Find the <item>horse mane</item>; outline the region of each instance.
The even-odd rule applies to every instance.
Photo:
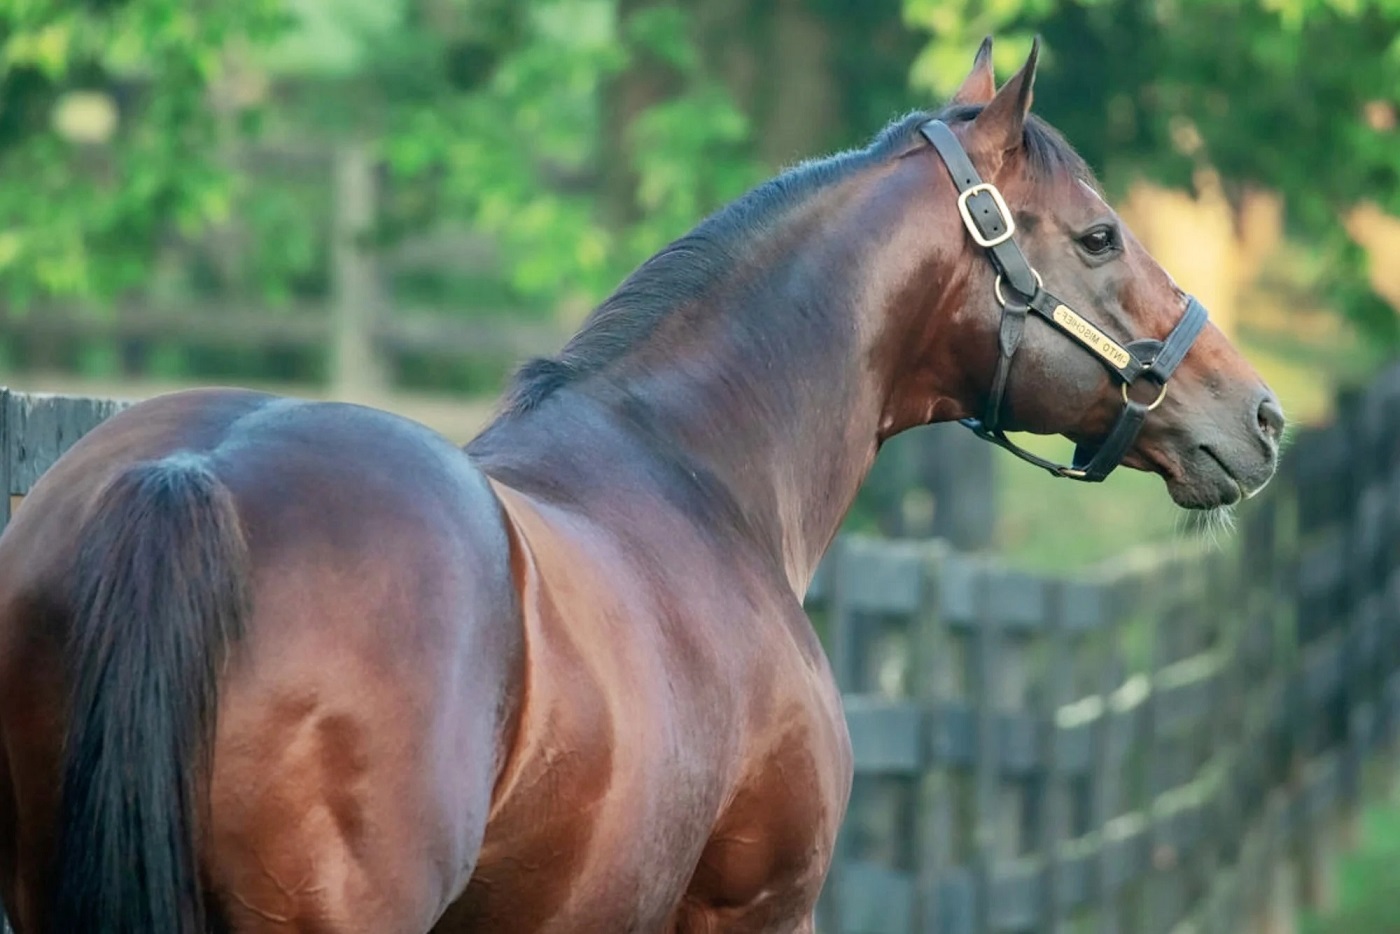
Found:
[[[588,317],[581,328],[556,355],[532,359],[518,369],[503,398],[499,418],[531,412],[558,390],[605,370],[651,334],[673,309],[691,304],[724,279],[754,243],[818,192],[858,171],[897,158],[922,142],[918,128],[932,118],[952,123],[972,120],[982,109],[980,105],[952,105],[935,112],[914,111],[892,121],[864,147],[801,162],[722,207],[640,265]],[[1094,175],[1080,156],[1057,131],[1033,115],[1025,123],[1024,139],[1029,171],[1039,178],[1068,175],[1083,180],[1098,190]]]

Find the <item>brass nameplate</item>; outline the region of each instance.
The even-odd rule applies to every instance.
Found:
[[[1129,364],[1131,357],[1126,350],[1076,313],[1063,304],[1058,304],[1052,314],[1055,321],[1078,338],[1090,348],[1116,367],[1122,369]]]

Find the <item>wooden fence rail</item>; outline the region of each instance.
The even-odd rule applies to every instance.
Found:
[[[292,350],[325,357],[328,388],[338,397],[377,398],[395,382],[394,361],[404,355],[499,363],[508,367],[530,357],[559,350],[569,333],[552,315],[542,320],[525,308],[433,308],[398,298],[392,285],[396,275],[417,270],[445,274],[492,267],[487,238],[459,231],[416,235],[394,246],[376,246],[373,234],[382,217],[381,171],[361,145],[346,143],[334,147],[288,152],[279,147],[259,147],[243,154],[255,163],[270,158],[279,172],[288,160],[306,170],[307,185],[324,188],[330,210],[316,232],[325,245],[325,294],[321,298],[302,300],[284,308],[268,303],[208,297],[171,303],[147,294],[133,297],[102,310],[69,304],[42,303],[20,309],[0,301],[0,334],[23,349],[38,344],[51,349],[75,340],[98,341],[118,348],[149,341],[177,341],[185,345],[262,350]],[[182,242],[171,254],[182,263],[194,263],[187,251],[193,244]]]
[[[1341,403],[1336,424],[1300,434],[1270,490],[1247,506],[1228,545],[1145,549],[1078,579],[1039,577],[954,551],[939,541],[903,542],[843,537],[833,546],[807,598],[843,690],[856,760],[856,783],[821,912],[826,934],[1077,932],[1280,934],[1291,930],[1296,903],[1325,908],[1332,898],[1334,855],[1350,833],[1366,770],[1391,776],[1400,714],[1400,433],[1399,365]],[[0,521],[66,447],[121,407],[118,402],[0,391],[0,482],[6,489]]]

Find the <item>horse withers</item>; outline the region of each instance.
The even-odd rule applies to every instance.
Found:
[[[39,482],[0,543],[0,893],[20,934],[171,932],[809,932],[850,787],[853,763],[839,694],[801,598],[883,441],[913,426],[957,419],[1000,445],[1009,429],[1063,435],[1079,445],[1072,465],[1032,461],[1073,480],[1102,481],[1119,464],[1157,473],[1182,507],[1223,508],[1259,490],[1274,473],[1283,413],[1258,375],[1122,225],[1073,149],[1029,111],[1036,56],[998,91],[986,42],[956,97],[943,109],[896,121],[864,149],[797,167],[735,201],[645,263],[602,304],[557,356],[525,366],[492,423],[462,451],[414,422],[365,408],[218,389],[166,395],[125,410],[85,436]]]

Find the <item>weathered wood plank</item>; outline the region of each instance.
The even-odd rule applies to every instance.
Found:
[[[5,395],[5,455],[8,460],[9,492],[13,495],[27,495],[45,471],[83,435],[131,403],[124,401],[10,392]]]
[[[1099,697],[1090,697],[1060,706],[1053,721],[1041,712],[996,711],[993,730],[999,750],[998,763],[1002,780],[1026,780],[1038,776],[1048,768],[1048,759],[1039,737],[1052,726],[1058,768],[1066,778],[1085,777],[1095,766],[1092,731],[1101,715],[1123,722],[1111,730],[1112,744],[1108,751],[1109,760],[1119,764],[1131,751],[1131,744],[1142,731],[1143,701],[1152,693],[1143,678],[1130,681],[1113,694],[1111,706],[1105,708]],[[959,700],[946,700],[927,713],[924,719],[930,763],[956,769],[970,769],[977,762],[977,711],[969,704]],[[1196,690],[1189,684],[1182,690]]]
[[[1010,860],[997,862],[991,883],[991,910],[988,921],[990,931],[1015,932],[1044,930],[1043,895],[1044,876],[1039,862],[1032,860]]]
[[[9,418],[11,391],[4,387],[0,387],[0,533],[8,524],[12,515],[14,491],[14,483],[11,477],[11,448]]]
[[[840,586],[845,608],[848,612],[868,614],[913,614],[919,610],[923,600],[925,564],[924,550],[919,543],[883,541],[861,537],[854,537],[847,541],[839,564]]]
[[[967,911],[959,912],[958,893],[949,887],[955,880],[956,797],[953,778],[948,769],[934,767],[932,761],[923,775],[918,777],[915,857],[918,915],[916,921],[918,931],[953,931],[959,918],[967,918]],[[937,593],[947,552],[941,548],[925,550],[925,580],[929,588],[914,625],[912,696],[926,714],[925,720],[962,690],[961,665],[948,630],[937,614]],[[930,736],[924,735],[924,748],[932,760]]]
[[[974,768],[974,839],[970,862],[973,868],[976,898],[975,909],[975,930],[988,931],[994,900],[992,886],[996,860],[996,843],[1000,797],[1000,745],[997,735],[996,683],[1001,640],[1000,621],[992,612],[990,577],[982,573],[979,563],[973,586],[974,612],[978,624],[972,635],[972,663],[976,719],[977,753]]]
[[[862,861],[852,861],[841,864],[842,888],[839,911],[840,934],[888,934],[913,930],[915,880],[911,875]]]
[[[1070,834],[1068,790],[1065,770],[1061,761],[1058,723],[1051,717],[1041,717],[1036,738],[1038,751],[1045,767],[1040,786],[1041,803],[1038,847],[1043,868],[1042,883],[1039,901],[1040,929],[1051,934],[1059,934],[1067,918],[1066,894],[1063,890],[1061,842]],[[1067,623],[1068,600],[1065,587],[1053,585],[1048,594],[1047,649],[1044,702],[1050,710],[1057,711],[1069,702],[1072,690],[1071,673],[1071,639]]]
[[[1217,702],[1220,685],[1219,674],[1224,657],[1216,653],[1207,653],[1165,667],[1157,673],[1152,694],[1155,717],[1152,728],[1154,736],[1168,736],[1192,729],[1211,716]]]
[[[925,711],[920,704],[908,702],[894,702],[866,695],[847,695],[844,700],[845,713],[851,740],[856,772],[869,775],[879,774],[918,775],[925,769],[924,749]]]
[[[136,304],[120,305],[115,314],[101,317],[67,307],[44,305],[22,318],[0,313],[0,327],[8,334],[52,339],[101,338],[116,342],[144,339],[174,339],[224,348],[318,351],[328,346],[332,328],[326,304],[303,304],[281,309],[201,300],[198,308],[152,308]],[[555,352],[568,336],[550,321],[533,322],[508,309],[493,309],[479,316],[462,317],[422,307],[402,306],[391,309],[373,324],[370,335],[379,350],[463,357],[501,356],[520,358]]]
[[[1128,860],[1129,852],[1118,843],[1128,838],[1119,833],[1125,825],[1116,819],[1120,815],[1122,787],[1120,750],[1130,745],[1130,738],[1120,725],[1131,722],[1121,718],[1100,715],[1094,731],[1094,750],[1095,772],[1092,778],[1091,824],[1104,837],[1096,868],[1096,930],[1104,934],[1116,934],[1121,928],[1119,892],[1123,879],[1133,877]],[[1121,626],[1102,633],[1099,642],[1099,695],[1104,710],[1110,711],[1126,703],[1138,706],[1146,695],[1144,690],[1125,695],[1123,688],[1129,681],[1120,641]],[[1110,585],[1110,605],[1116,620],[1123,609],[1134,605],[1128,594],[1131,579],[1124,576]]]

